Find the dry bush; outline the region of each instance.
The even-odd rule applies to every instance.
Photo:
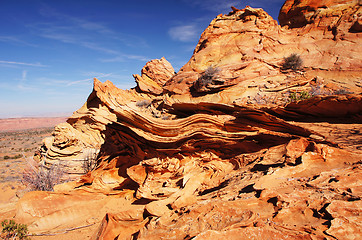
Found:
[[[302,67],[303,62],[301,58],[298,54],[294,53],[288,56],[289,57],[284,57],[284,61],[281,68],[285,70],[290,69],[295,71],[301,69]]]
[[[218,67],[215,67],[209,66],[198,79],[194,82],[193,86],[196,91],[198,91],[204,87],[214,82],[214,81],[218,79],[220,70]]]
[[[337,89],[339,90],[335,90],[333,93],[333,94],[338,95],[352,94],[355,92],[352,92],[346,89]]]
[[[82,167],[84,171],[84,173],[88,173],[90,171],[94,170],[96,166],[97,162],[97,150],[95,149],[87,149],[83,151],[85,152],[84,153],[85,157],[84,156]]]
[[[276,96],[263,94],[259,92],[254,96],[252,97],[249,96],[248,98],[249,98],[247,102],[249,104],[256,104],[261,105],[272,104],[276,104],[277,102],[277,98]]]
[[[149,100],[144,99],[146,100],[141,100],[137,102],[136,101],[136,106],[141,108],[145,107],[146,108],[150,106],[151,105],[151,101]]]
[[[312,96],[325,95],[331,95],[331,92],[329,90],[325,89],[320,85],[315,85],[317,86],[311,86],[311,90],[310,93]]]
[[[312,96],[323,95],[339,95],[352,94],[355,92],[352,92],[344,88],[335,90],[330,90],[322,88],[320,85],[316,85],[318,86],[312,86],[311,89],[310,93]]]
[[[22,178],[22,183],[27,186],[30,190],[35,191],[35,190],[42,191],[54,191],[54,186],[62,182],[62,179],[64,175],[64,171],[59,164],[53,164],[50,168],[46,168],[44,165],[36,163],[33,161],[28,161],[28,168],[24,170]]]

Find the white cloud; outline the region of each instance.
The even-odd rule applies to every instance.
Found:
[[[16,65],[30,66],[35,67],[47,67],[47,65],[44,65],[40,63],[26,63],[22,62],[6,61],[0,60],[0,64]]]
[[[194,25],[184,25],[182,26],[178,26],[170,28],[168,32],[170,36],[173,40],[176,40],[184,42],[190,42],[196,40],[199,36],[199,32],[196,26]]]

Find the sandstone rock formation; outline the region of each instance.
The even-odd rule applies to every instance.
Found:
[[[137,74],[133,75],[136,81],[137,85],[136,89],[140,92],[148,93],[156,95],[159,95],[163,93],[163,86],[175,73],[173,68],[171,64],[164,58],[149,61],[141,70],[141,76]]]
[[[171,65],[164,59],[151,61],[142,69],[141,76],[134,75],[138,87],[127,91],[116,88],[109,80],[103,83],[95,78],[93,91],[85,104],[64,123],[56,127],[52,138],[45,139],[38,156],[46,165],[61,164],[69,173],[84,174],[80,179],[57,186],[54,193],[29,192],[18,202],[15,219],[28,224],[33,233],[56,232],[66,228],[93,224],[98,227],[91,239],[238,239],[246,237],[250,239],[358,239],[362,238],[361,225],[361,163],[362,89],[361,72],[362,68],[361,35],[359,28],[360,7],[358,1],[286,1],[280,13],[281,26],[261,9],[246,8],[242,10],[235,9],[227,15],[219,15],[203,33],[190,61],[175,75]],[[303,70],[295,71],[282,69],[283,59],[291,53],[298,53],[303,61]],[[82,163],[89,152],[93,153],[97,164],[95,169],[86,173],[82,168]],[[337,137],[338,124],[343,124],[345,137],[352,140],[346,142]],[[338,17],[341,21],[336,25],[337,35],[331,26]],[[295,98],[296,94],[307,95],[309,99]],[[47,202],[53,202],[52,207],[46,208]]]

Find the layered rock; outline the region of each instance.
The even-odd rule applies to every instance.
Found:
[[[141,76],[135,73],[133,76],[135,79],[137,84],[137,88],[139,92],[149,93],[155,95],[161,95],[163,92],[163,86],[175,73],[173,68],[171,64],[164,58],[149,61],[141,70]]]
[[[319,1],[310,1],[319,6],[324,6],[324,8],[313,7],[313,17],[299,28],[288,28],[288,24],[283,28],[262,9],[253,9],[249,7],[242,10],[235,10],[227,15],[220,15],[212,21],[202,35],[193,55],[188,63],[165,85],[165,89],[179,99],[190,101],[202,101],[211,99],[225,103],[231,103],[236,100],[249,97],[254,98],[261,91],[269,91],[274,88],[278,89],[285,88],[298,82],[310,83],[315,77],[319,77],[320,84],[338,88],[342,87],[351,92],[361,92],[361,81],[360,76],[362,59],[359,50],[361,43],[360,32],[349,30],[361,16],[360,7],[358,1],[346,1],[345,5],[334,1],[323,1],[330,3],[325,6]],[[192,94],[193,86],[209,67],[219,68],[218,80],[219,88],[224,91],[216,93],[212,97],[209,95],[203,98],[193,98],[187,99],[185,95]],[[293,13],[297,11],[306,18],[309,13],[302,11],[309,1],[287,1],[282,8],[280,15],[284,22],[295,19]],[[283,59],[293,53],[299,54],[303,62],[304,74],[286,73],[282,70]],[[282,98],[282,94],[274,93],[274,96]],[[334,24],[338,35],[334,30]]]
[[[305,1],[287,0],[284,4],[280,11],[279,17],[279,21],[282,27],[286,25],[292,28],[299,28],[311,24],[318,28],[328,28],[329,31],[334,31],[336,35],[340,30],[345,33],[347,29],[350,32],[361,32],[361,18],[360,1],[356,0],[333,0],[335,1],[327,0],[313,0]]]
[[[360,132],[362,112],[361,56],[358,51],[361,43],[359,30],[350,30],[356,23],[349,20],[359,16],[359,3],[352,1],[286,1],[280,15],[282,27],[261,9],[246,8],[242,10],[235,9],[227,15],[219,15],[203,33],[190,61],[175,75],[172,67],[164,58],[147,63],[140,75],[134,75],[138,86],[130,90],[120,90],[108,81],[103,83],[95,79],[93,91],[85,104],[64,123],[56,127],[52,138],[44,140],[39,157],[48,166],[57,163],[62,164],[69,173],[85,174],[82,163],[90,152],[95,156],[96,168],[82,176],[79,180],[56,186],[54,193],[28,193],[19,201],[16,211],[16,219],[27,224],[32,232],[56,231],[78,225],[98,224],[92,239],[159,239],[163,238],[182,239],[239,239],[244,236],[253,239],[361,239],[361,164]],[[345,134],[355,134],[354,141],[340,147],[332,130],[315,127],[314,121],[325,121],[328,128],[342,122],[354,127]],[[291,53],[299,53],[304,63],[300,71],[282,69],[283,61]],[[329,26],[337,15],[340,19],[336,36]],[[292,99],[302,93],[311,99]],[[53,208],[43,208],[48,202],[54,202]],[[297,15],[302,17],[287,21]]]

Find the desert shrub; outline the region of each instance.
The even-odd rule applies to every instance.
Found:
[[[61,183],[64,172],[61,167],[61,166],[57,164],[53,164],[49,169],[46,168],[42,165],[35,164],[30,162],[28,162],[29,166],[28,168],[24,170],[22,178],[22,183],[30,188],[30,190],[49,191],[53,191],[55,185]]]
[[[324,95],[331,95],[331,92],[330,91],[325,89],[319,85],[315,86],[311,86],[310,94],[313,96]]]
[[[151,101],[149,100],[141,100],[137,102],[136,101],[136,106],[142,108],[143,107],[147,107],[151,105]]]
[[[28,232],[27,225],[23,224],[18,224],[13,220],[5,220],[1,222],[2,230],[1,239],[7,240],[14,239],[31,239],[27,236],[28,234]]]
[[[85,150],[85,156],[83,162],[82,167],[84,171],[84,173],[88,173],[90,171],[94,170],[96,166],[97,162],[97,151],[94,149],[89,149]]]
[[[195,82],[194,85],[193,84],[195,90],[197,91],[211,83],[216,80],[217,80],[220,70],[218,67],[209,66],[203,73]]]
[[[12,159],[18,159],[22,157],[22,155],[21,154],[17,154],[13,156],[10,156],[6,155],[2,158],[5,160]]]
[[[336,95],[353,94],[351,93],[354,93],[345,89],[337,89],[339,90],[335,90],[334,93]]]
[[[288,56],[289,57],[284,57],[284,61],[282,65],[282,68],[285,70],[290,69],[295,71],[301,69],[303,62],[301,58],[298,54],[294,53]]]
[[[323,95],[333,95],[331,94],[338,95],[352,94],[354,93],[346,89],[342,88],[343,89],[333,90],[328,90],[324,89],[319,85],[316,86],[312,86],[311,89],[310,93],[312,96]]]
[[[254,96],[253,97],[249,97],[249,101],[248,99],[247,103],[252,104],[259,104],[263,105],[268,104],[274,104],[276,103],[276,99],[275,95],[274,97],[270,95],[263,94],[259,92]]]
[[[296,101],[305,100],[310,98],[313,97],[310,93],[306,91],[303,91],[299,93],[295,92],[289,94],[289,101],[292,102]]]

